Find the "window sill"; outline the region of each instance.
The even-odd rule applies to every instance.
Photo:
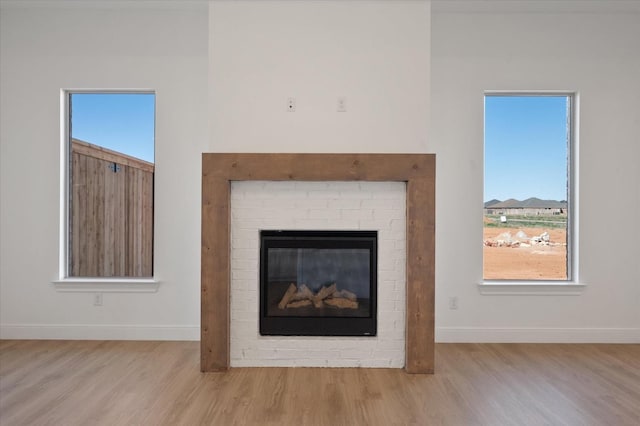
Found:
[[[148,293],[157,292],[160,282],[152,278],[143,279],[127,278],[67,278],[59,280],[52,281],[56,291],[63,292],[87,292],[120,293]]]
[[[488,281],[478,284],[479,294],[486,295],[582,295],[587,285],[573,282],[564,282],[542,281],[534,283],[527,281],[506,281],[502,282],[492,281]]]

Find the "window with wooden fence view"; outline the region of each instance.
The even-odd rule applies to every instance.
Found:
[[[153,277],[154,145],[155,111],[155,95],[151,93],[135,93],[84,92],[68,94],[69,141],[68,152],[68,204],[67,277]]]
[[[572,192],[571,184],[572,113],[573,97],[569,94],[485,94],[485,106],[484,165],[485,169],[484,186],[483,280],[571,280],[571,249],[570,226],[572,214],[571,196]]]

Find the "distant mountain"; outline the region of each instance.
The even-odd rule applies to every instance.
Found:
[[[534,197],[532,197],[522,201],[514,199],[510,199],[503,201],[495,200],[491,200],[484,203],[484,208],[567,208],[567,203],[565,200],[561,201],[551,200],[544,200]]]
[[[521,201],[511,198],[496,204],[492,205],[492,208],[514,208],[521,207]]]
[[[501,202],[502,201],[495,199],[491,199],[493,200],[487,201],[484,204],[484,208],[488,208],[493,205]]]

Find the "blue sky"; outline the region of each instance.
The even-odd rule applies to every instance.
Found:
[[[72,137],[150,162],[154,162],[155,94],[145,93],[129,93],[125,94],[109,93],[92,94],[88,93],[73,93],[71,97],[71,129]]]
[[[485,156],[484,201],[495,199],[503,200],[511,198],[522,200],[532,197],[543,199],[567,200],[567,142],[568,138],[567,115],[568,96],[485,96]]]

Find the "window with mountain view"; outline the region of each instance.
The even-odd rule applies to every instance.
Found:
[[[573,96],[569,94],[500,94],[485,95],[483,255],[483,280],[539,280],[550,281],[571,279],[571,258],[572,178],[571,165]]]

